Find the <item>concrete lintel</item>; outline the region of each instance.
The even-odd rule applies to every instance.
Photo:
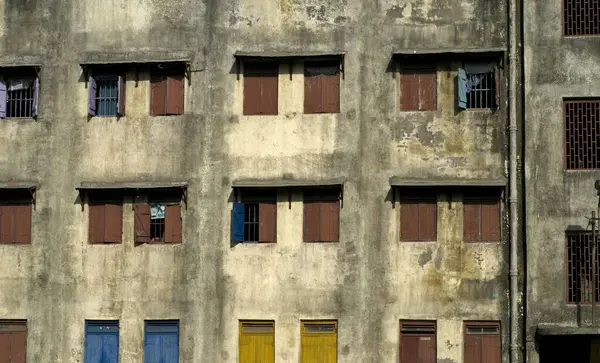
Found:
[[[232,181],[232,188],[265,188],[272,187],[270,188],[285,187],[309,187],[332,186],[343,186],[346,180],[345,178],[341,177],[340,178],[326,179],[303,180],[283,179],[243,179]]]
[[[36,182],[28,181],[17,181],[15,182],[11,181],[9,182],[0,182],[0,189],[27,189],[31,190],[36,189],[38,187]]]
[[[234,53],[234,57],[239,58],[293,58],[316,57],[323,57],[332,56],[341,57],[347,53],[343,51],[324,51],[320,52],[300,51],[271,51],[255,52],[237,51]]]
[[[503,55],[506,51],[506,49],[501,47],[495,47],[491,48],[458,48],[446,49],[442,48],[434,49],[402,49],[396,50],[392,52],[392,56],[406,56],[443,55],[447,56],[458,55],[483,55],[481,56],[490,55]]]
[[[536,332],[538,336],[551,336],[574,335],[600,335],[600,327],[574,327],[562,326],[546,324],[541,324],[537,326]]]
[[[188,184],[187,182],[165,182],[143,181],[138,181],[134,182],[81,182],[79,187],[75,188],[78,190],[92,190],[115,189],[155,189],[178,188],[187,188]]]
[[[405,178],[397,176],[394,176],[389,179],[390,186],[403,187],[506,187],[506,180],[502,178],[503,179],[421,179]]]

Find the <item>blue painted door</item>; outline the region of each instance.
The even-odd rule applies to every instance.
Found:
[[[84,355],[84,363],[118,363],[118,341],[119,337],[118,326],[118,322],[91,322],[87,321],[86,326],[85,346]]]
[[[147,321],[146,324],[144,348],[144,363],[178,363],[178,354],[179,348],[178,344],[179,340],[179,336],[178,321]]]

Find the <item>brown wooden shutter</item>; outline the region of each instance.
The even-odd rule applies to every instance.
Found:
[[[156,75],[152,75],[151,80],[151,115],[166,115],[166,102],[167,86],[167,82],[164,76]]]
[[[15,212],[15,233],[13,242],[18,243],[29,244],[31,241],[31,226],[32,204],[26,205],[18,205],[13,207]]]
[[[125,74],[121,77],[119,77],[119,89],[121,90],[118,101],[119,102],[119,106],[118,110],[120,115],[123,116],[126,114],[125,108],[126,102],[126,89]]]
[[[10,362],[11,333],[8,333],[0,332],[0,362]]]
[[[259,114],[260,110],[261,92],[261,85],[262,83],[260,75],[254,74],[244,74],[244,88],[243,92],[244,94],[243,115],[254,115]]]
[[[418,200],[414,199],[401,199],[400,220],[400,241],[419,241],[419,204]]]
[[[25,330],[20,332],[14,332],[10,333],[10,363],[26,363],[26,335],[27,337]]]
[[[305,242],[310,242],[319,241],[320,233],[320,203],[315,201],[304,201],[304,222],[303,220],[304,228],[304,232],[303,234]]]
[[[418,223],[419,233],[419,241],[433,241],[437,240],[437,204],[435,200],[422,200],[419,204],[419,219]]]
[[[322,109],[322,83],[323,75],[311,75],[305,74],[304,83],[305,87],[304,98],[304,113],[307,114],[319,113]]]
[[[482,236],[481,237],[482,241],[493,242],[500,242],[500,206],[498,200],[486,200],[482,202],[481,213],[481,232]]]
[[[103,241],[99,241],[97,242],[112,243],[122,243],[122,223],[123,221],[122,204],[110,203],[104,204],[104,235]]]
[[[481,344],[479,336],[475,335],[465,334],[464,339],[464,363],[481,363],[482,361],[480,344]]]
[[[322,112],[329,113],[339,113],[340,95],[340,73],[336,72],[335,74],[331,75],[323,75],[322,78],[323,85],[322,94]]]
[[[495,74],[495,78],[496,94],[495,92],[496,100],[495,98],[496,103],[496,107],[500,107],[500,103],[501,85],[500,70],[498,69],[496,69]]]
[[[179,115],[183,114],[184,106],[184,78],[181,74],[177,76],[171,76],[167,78],[167,106],[166,113],[170,115]]]
[[[14,233],[14,211],[12,207],[6,205],[0,207],[0,243],[4,244],[13,243]]]
[[[436,346],[436,338],[435,334],[433,334],[429,336],[419,336],[419,345],[418,352],[419,358],[418,363],[437,363]]]
[[[261,77],[261,83],[260,106],[260,114],[267,115],[278,115],[278,75],[276,72],[275,74],[271,74]]]
[[[135,242],[138,243],[148,243],[150,240],[150,205],[146,203],[137,203],[134,207],[134,219]]]
[[[170,243],[182,243],[182,229],[181,206],[179,205],[167,205],[165,208],[165,242]]]
[[[480,337],[481,353],[481,361],[487,363],[501,363],[501,339],[500,335],[483,335]]]
[[[277,206],[275,202],[264,202],[259,204],[259,242],[276,242],[277,228],[276,229],[277,221]]]
[[[89,243],[103,243],[105,234],[105,204],[89,204],[88,221],[88,237]]]
[[[419,336],[413,335],[401,334],[400,351],[401,358],[400,359],[400,363],[420,363],[419,358]]]
[[[401,95],[400,100],[401,110],[406,111],[415,111],[419,110],[419,82],[418,75],[413,71],[403,71],[400,78],[401,86]]]
[[[464,201],[463,206],[464,213],[463,214],[463,234],[465,242],[475,242],[480,241],[481,237],[480,233],[481,227],[481,204],[476,201]]]
[[[324,201],[319,203],[320,213],[319,241],[334,242],[339,241],[340,208],[339,201],[335,200],[336,201]]]
[[[420,105],[419,109],[425,111],[432,111],[436,109],[436,73],[435,69],[430,71],[425,71],[419,74],[419,93]]]

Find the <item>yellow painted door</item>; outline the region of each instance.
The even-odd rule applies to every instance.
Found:
[[[274,363],[274,326],[272,322],[242,322],[240,328],[240,349],[239,354],[240,358],[239,363]]]
[[[303,322],[302,327],[301,350],[301,363],[337,363],[337,326],[336,322]]]

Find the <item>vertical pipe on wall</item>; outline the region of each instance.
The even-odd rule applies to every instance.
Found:
[[[517,0],[509,0],[509,12],[508,16],[509,36],[509,90],[508,94],[509,104],[509,184],[510,195],[509,197],[510,209],[509,214],[510,222],[510,357],[511,363],[519,363],[520,359],[519,344],[518,340],[519,334],[519,323],[520,319],[518,302],[519,298],[518,275],[518,226],[517,203],[518,199],[517,190],[517,92],[520,81],[520,73],[517,66],[518,54],[520,46],[519,42],[520,38],[518,31],[518,17]]]

